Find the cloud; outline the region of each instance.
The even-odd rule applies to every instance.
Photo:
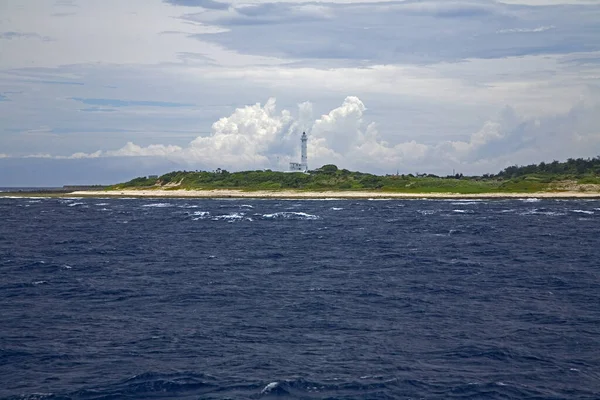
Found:
[[[203,23],[208,23],[220,26],[242,26],[247,25],[251,26],[262,25],[287,24],[305,22],[314,22],[320,20],[326,20],[332,17],[333,13],[333,9],[327,5],[309,4],[261,3],[263,4],[247,4],[242,6],[232,7],[227,7],[222,9],[186,14],[181,19]],[[202,39],[202,33],[195,37]],[[217,33],[225,33],[229,30],[225,30]]]
[[[220,119],[212,125],[212,134],[208,137],[199,137],[192,141],[186,152],[187,157],[212,164],[219,163],[229,167],[242,166],[246,168],[270,166],[268,155],[272,149],[281,148],[284,143],[289,140],[291,134],[288,130],[292,122],[290,111],[284,110],[280,113],[276,112],[276,100],[272,97],[262,107],[260,103],[236,109],[231,116]]]
[[[598,0],[498,0],[499,2],[507,4],[513,4],[533,6],[539,6],[562,5],[596,5]]]
[[[131,142],[127,142],[127,144],[118,150],[106,151],[99,150],[95,152],[91,153],[78,152],[66,157],[65,156],[53,157],[60,159],[82,159],[89,158],[112,157],[167,157],[171,155],[180,155],[182,151],[182,147],[171,145],[151,145],[144,147],[135,144]]]
[[[336,0],[324,2],[289,0],[277,2],[258,0],[115,0],[69,2],[22,0],[1,6],[0,31],[6,33],[1,40],[0,85],[5,101],[0,101],[0,152],[16,157],[24,155],[79,157],[82,163],[122,161],[134,164],[152,158],[184,165],[245,169],[263,167],[282,168],[299,157],[298,137],[303,130],[310,133],[311,167],[328,162],[373,172],[400,169],[431,171],[453,165],[480,171],[514,160],[584,155],[596,148],[593,125],[581,125],[591,106],[576,103],[596,87],[600,70],[599,2],[547,1],[440,0],[404,1]],[[254,105],[273,96],[278,102]],[[48,132],[33,132],[40,127],[48,127]],[[72,14],[59,18],[52,16],[67,12]]]
[[[53,40],[50,37],[41,35],[37,33],[27,32],[22,32],[9,31],[5,32],[0,32],[0,39],[10,40],[25,39],[37,39],[43,41],[49,41]]]
[[[177,107],[190,107],[194,104],[173,102],[155,101],[134,101],[130,100],[110,99],[88,98],[76,98],[71,98],[71,99],[82,103],[88,105],[98,106],[113,107],[130,107],[134,106],[143,107],[164,107],[168,108]]]
[[[40,158],[47,159],[60,158],[60,156],[57,157],[47,153],[37,153],[33,154],[26,155],[22,158]]]
[[[556,27],[552,25],[548,26],[540,26],[536,28],[522,28],[502,29],[495,32],[501,34],[512,33],[533,33],[544,32],[553,29],[557,28]]]
[[[426,0],[418,2],[413,1],[370,4],[310,4],[264,3],[230,7],[222,10],[207,10],[182,17],[196,22],[218,26],[227,31],[209,35],[200,33],[192,37],[247,54],[309,60],[345,60],[347,65],[356,60],[375,60],[380,64],[418,64],[481,58],[498,58],[536,54],[560,54],[600,50],[600,43],[595,39],[600,33],[600,28],[596,22],[600,7],[588,5],[529,7],[492,2]],[[525,37],[506,33],[539,33]],[[260,37],[262,40],[248,41],[247,37]]]
[[[259,103],[238,108],[231,115],[214,122],[210,136],[199,136],[186,147],[170,145],[152,145],[144,147],[129,142],[121,149],[110,151],[97,151],[93,153],[77,153],[63,158],[75,159],[113,157],[159,157],[187,166],[211,169],[219,167],[234,170],[269,168],[285,170],[288,162],[299,160],[299,138],[302,131],[308,131],[309,164],[312,169],[325,164],[333,163],[343,168],[390,173],[395,171],[445,173],[454,168],[467,173],[497,172],[508,165],[574,157],[588,157],[600,154],[600,130],[599,126],[600,102],[582,101],[573,107],[569,112],[542,119],[532,119],[519,115],[513,108],[506,106],[496,117],[485,122],[481,128],[462,141],[444,141],[428,144],[413,140],[393,144],[381,137],[375,123],[364,118],[367,108],[357,96],[347,96],[341,105],[313,120],[312,104],[306,102],[299,104],[296,114],[285,110],[277,112],[275,99],[269,99],[263,106]],[[30,157],[49,158],[49,154],[38,154]]]
[[[407,2],[398,4],[398,9],[404,12],[419,15],[423,15],[447,18],[467,18],[480,17],[501,12],[502,8],[493,3],[486,3],[470,1],[428,1],[418,2],[407,1]]]
[[[229,6],[229,4],[215,1],[211,0],[163,0],[167,3],[172,5],[190,7],[201,7],[206,9],[221,10],[226,10]]]
[[[93,107],[88,107],[90,108],[86,108],[80,109],[80,111],[85,112],[89,112],[96,113],[101,112],[99,113],[108,112],[115,112],[118,110],[109,108]]]
[[[178,146],[168,145],[151,145],[146,147],[142,147],[134,144],[132,142],[128,142],[125,146],[118,150],[114,151],[107,151],[105,155],[113,157],[128,156],[134,156],[138,157],[143,156],[159,156],[164,157],[169,155],[174,154],[180,153],[182,149]]]
[[[8,158],[9,156],[7,154],[1,153],[0,154],[0,158]]]

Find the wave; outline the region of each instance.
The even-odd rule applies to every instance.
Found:
[[[536,215],[555,216],[562,216],[566,215],[566,213],[558,211],[552,211],[544,209],[538,209],[534,208],[534,209],[527,210],[523,212],[520,212],[518,215],[524,216],[529,215]]]
[[[243,220],[249,221],[253,221],[253,219],[249,217],[246,217],[244,213],[234,213],[230,214],[218,215],[211,218],[213,221],[224,220],[231,222]]]
[[[417,210],[417,212],[424,216],[427,215],[432,215],[439,211],[437,210]]]
[[[576,210],[570,210],[571,212],[576,213],[591,215],[596,213],[594,211],[590,211],[586,210],[574,209]]]
[[[316,220],[321,218],[316,215],[309,214],[302,212],[276,212],[278,213],[267,214],[263,214],[262,217],[268,219],[287,219],[308,220]]]
[[[151,203],[149,204],[145,204],[141,206],[143,207],[147,207],[162,208],[171,207],[174,205],[170,203]]]

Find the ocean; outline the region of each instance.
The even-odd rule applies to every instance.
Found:
[[[600,200],[329,200],[0,198],[0,399],[8,399],[402,399],[600,399]]]

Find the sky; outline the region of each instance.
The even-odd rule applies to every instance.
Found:
[[[107,184],[175,170],[286,170],[290,161],[299,161],[301,133],[307,131],[309,169],[326,164],[377,174],[416,173],[450,174],[453,170],[468,175],[498,172],[507,166],[600,155],[600,0],[376,0],[286,1],[242,0],[0,0],[0,186],[60,186],[68,184]]]

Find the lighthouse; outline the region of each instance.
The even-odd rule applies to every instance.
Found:
[[[290,171],[295,172],[308,172],[307,155],[307,136],[304,131],[301,138],[301,162],[299,163],[295,162],[291,162],[289,166]]]
[[[301,139],[301,164],[303,168],[304,172],[308,170],[307,157],[307,136],[305,132],[303,132]]]

